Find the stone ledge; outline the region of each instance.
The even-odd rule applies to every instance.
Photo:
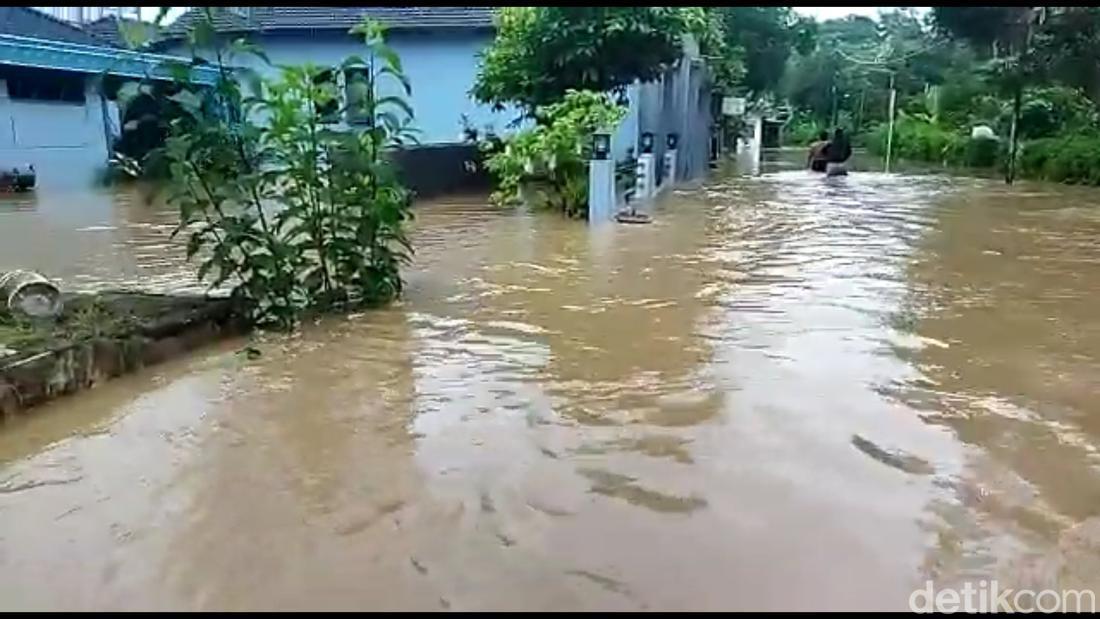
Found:
[[[94,295],[94,299],[114,315],[126,318],[127,327],[122,331],[68,341],[54,341],[43,349],[24,351],[0,360],[0,418],[7,419],[56,397],[89,388],[103,381],[175,357],[208,343],[241,332],[229,300],[196,296],[189,297],[122,292],[107,292]],[[66,301],[91,298],[70,296]]]

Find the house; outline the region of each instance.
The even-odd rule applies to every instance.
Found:
[[[158,32],[157,27],[152,23],[115,15],[106,15],[97,19],[81,25],[83,30],[109,45],[120,48],[128,48],[129,44],[125,41],[123,32],[126,28],[133,30],[138,37],[140,42],[150,41],[156,39]]]
[[[364,53],[362,38],[348,33],[366,17],[375,18],[387,27],[387,44],[398,53],[412,88],[411,104],[422,145],[461,143],[463,116],[480,131],[489,126],[500,133],[516,113],[495,112],[488,106],[477,104],[469,94],[478,69],[479,54],[494,38],[493,9],[488,7],[257,7],[217,7],[213,15],[215,30],[228,38],[243,37],[261,46],[271,61],[270,65],[256,58],[247,59],[247,64],[266,76],[275,76],[278,65],[312,63],[319,66],[337,66],[347,56]],[[154,49],[174,55],[190,55],[185,35],[202,16],[201,9],[192,9],[165,28]]]
[[[120,49],[73,25],[28,7],[0,7],[0,168],[34,165],[40,186],[86,184],[103,168],[109,155],[109,147],[118,131],[118,107],[104,95],[101,85],[111,80],[140,79],[144,77],[168,79],[169,75],[161,65],[170,58]],[[213,74],[199,70],[197,79],[212,82]]]

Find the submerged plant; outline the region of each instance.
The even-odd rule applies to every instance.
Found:
[[[223,49],[213,45],[212,10],[205,9],[206,18],[191,35],[196,48],[213,46],[218,77],[212,89],[189,82],[186,68],[179,77],[181,88],[173,98],[187,113],[173,122],[163,152],[170,174],[168,199],[181,211],[178,232],[188,233],[187,257],[203,256],[198,276],[213,288],[227,283],[251,323],[285,329],[293,327],[304,313],[388,302],[401,293],[400,265],[410,259],[411,249],[403,227],[410,218],[411,193],[399,182],[388,156],[393,148],[413,141],[412,110],[405,99],[411,92],[398,56],[385,45],[381,25],[368,20],[351,31],[364,37],[367,54],[347,58],[339,67],[283,66],[276,79],[263,79],[251,70],[229,67]],[[261,51],[240,40],[231,49],[262,55]],[[347,96],[340,97],[340,77]],[[203,62],[196,51],[195,65]]]
[[[494,148],[486,163],[498,182],[498,189],[493,198],[499,203],[522,202],[528,190],[541,187],[546,205],[559,210],[571,217],[582,218],[587,216],[588,162],[591,156],[592,134],[599,130],[611,130],[626,114],[625,108],[615,104],[607,94],[584,91],[569,91],[561,102],[540,108],[536,111],[537,125],[518,133],[506,140],[503,146]]]

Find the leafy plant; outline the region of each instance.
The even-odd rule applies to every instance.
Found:
[[[1100,185],[1100,135],[1093,133],[1073,133],[1051,138],[1045,138],[1027,142],[1023,146],[1020,158],[1020,170],[1026,176],[1051,181],[1077,184]]]
[[[821,131],[827,131],[829,127],[807,114],[796,114],[784,132],[784,139],[786,143],[796,145],[809,145],[818,139]]]
[[[351,31],[364,37],[367,55],[348,57],[336,70],[348,77],[346,84],[358,87],[341,103],[332,69],[309,65],[281,67],[277,80],[261,79],[257,74],[226,66],[221,48],[214,47],[219,78],[213,88],[203,88],[181,75],[179,92],[172,97],[187,114],[172,121],[163,153],[170,173],[168,197],[180,210],[179,232],[188,233],[187,257],[203,256],[198,276],[213,287],[229,284],[246,317],[254,324],[285,329],[293,327],[305,312],[333,310],[388,301],[402,293],[399,265],[409,259],[411,249],[403,228],[410,216],[411,194],[398,182],[386,151],[412,140],[411,110],[404,98],[411,92],[397,55],[384,44],[382,26],[368,20]],[[213,44],[210,9],[191,35],[197,43]],[[380,96],[379,83],[384,79],[398,84],[404,96]],[[262,56],[262,52],[239,40],[232,47]],[[348,119],[350,127],[333,125],[334,116]]]
[[[614,104],[608,94],[588,91],[568,91],[561,102],[539,108],[536,112],[538,124],[509,138],[487,158],[486,166],[498,181],[498,190],[493,197],[499,203],[527,202],[556,208],[571,217],[582,218],[587,216],[588,162],[591,156],[591,135],[598,130],[611,130],[627,113],[624,107]]]
[[[690,13],[677,7],[576,7],[504,7],[497,13],[497,34],[493,43],[483,54],[472,94],[480,101],[501,107],[516,103],[530,114],[538,107],[558,102],[570,89],[618,93],[635,80],[650,81],[681,56],[681,36],[689,31]]]

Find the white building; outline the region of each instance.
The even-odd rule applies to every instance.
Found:
[[[114,16],[132,19],[140,19],[140,7],[89,7],[32,7],[38,10],[58,19],[72,23],[82,24],[94,21],[107,16]]]

